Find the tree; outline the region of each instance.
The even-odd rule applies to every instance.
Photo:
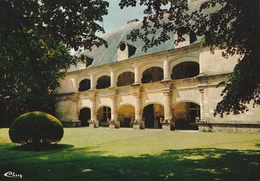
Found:
[[[223,49],[223,57],[228,57],[238,53],[241,57],[233,72],[229,77],[227,81],[220,83],[226,85],[221,95],[223,99],[217,104],[214,115],[219,114],[222,118],[224,114],[238,114],[248,110],[247,104],[252,102],[254,107],[260,104],[259,94],[260,92],[260,52],[260,31],[259,33],[260,21],[259,0],[250,0],[246,1],[242,0],[191,0],[190,6],[187,0],[140,0],[140,5],[147,6],[144,11],[145,15],[141,29],[134,29],[129,36],[133,41],[140,37],[145,43],[144,50],[162,43],[169,39],[168,32],[176,33],[179,37],[175,40],[175,44],[185,40],[183,35],[194,32],[199,36],[203,36],[202,45],[210,48],[213,53],[215,49]],[[136,6],[137,0],[121,0],[120,7],[124,8],[128,6]],[[161,33],[159,37],[148,36],[156,33],[160,29]],[[200,3],[197,9],[193,8]]]
[[[68,0],[64,1],[56,0],[0,0],[0,96],[0,102],[1,108],[0,114],[1,118],[6,117],[4,112],[6,104],[11,104],[12,116],[15,111],[18,115],[28,111],[39,110],[48,112],[52,112],[54,90],[59,86],[58,79],[63,77],[65,72],[71,65],[76,63],[78,59],[74,58],[68,53],[71,48],[77,49],[82,46],[89,49],[93,46],[99,46],[107,43],[103,40],[94,34],[98,31],[102,31],[102,27],[98,25],[98,21],[102,21],[102,16],[107,14],[108,2],[101,0],[92,0],[88,1],[82,0]],[[10,97],[10,100],[6,101],[5,97]]]

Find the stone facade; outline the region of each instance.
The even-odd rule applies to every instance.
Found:
[[[105,34],[103,38],[107,40],[109,48],[105,49],[104,47],[93,49],[92,52],[86,51],[81,51],[79,55],[85,57],[85,62],[71,68],[66,75],[65,79],[59,81],[61,86],[56,92],[56,116],[66,124],[71,123],[71,126],[88,126],[90,121],[98,121],[100,127],[109,125],[108,121],[113,121],[117,123],[116,127],[153,128],[162,129],[165,121],[171,123],[169,130],[180,129],[196,129],[201,131],[211,123],[215,123],[213,129],[217,131],[222,127],[217,128],[218,123],[238,124],[242,123],[253,124],[260,124],[259,108],[253,108],[249,105],[249,111],[240,115],[229,115],[222,118],[218,116],[214,117],[213,113],[217,103],[221,100],[220,94],[224,87],[215,88],[218,83],[226,79],[233,69],[239,57],[232,57],[228,59],[224,59],[221,55],[221,50],[217,50],[212,55],[207,48],[201,48],[199,41],[199,36],[197,41],[191,43],[188,36],[186,42],[174,47],[173,40],[155,49],[145,52],[139,51],[142,45],[140,42],[128,42],[126,35],[129,30],[137,26],[141,22],[136,22],[132,24],[111,33]],[[257,132],[258,127],[251,132]]]

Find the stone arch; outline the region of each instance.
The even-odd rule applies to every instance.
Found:
[[[172,104],[172,106],[174,106],[180,103],[187,102],[196,103],[194,104],[199,104],[199,101],[198,101],[194,99],[182,99]]]
[[[141,75],[145,70],[146,70],[153,67],[159,67],[163,69],[163,60],[162,63],[154,62],[148,62],[150,63],[145,62],[139,65]]]
[[[82,107],[79,113],[79,119],[81,122],[81,126],[87,126],[89,125],[88,122],[91,118],[91,109],[87,107],[83,107],[83,109]]]
[[[104,89],[110,87],[111,83],[111,79],[110,76],[106,75],[102,75],[104,76],[99,77],[96,82],[96,89]]]
[[[171,59],[170,67],[171,69],[175,66],[181,63],[186,62],[195,62],[199,63],[199,59],[196,57],[190,56],[186,56],[188,57],[180,57],[176,59]]]
[[[131,127],[131,123],[133,120],[135,116],[135,107],[133,105],[129,104],[123,104],[125,105],[121,105],[118,109],[117,114],[118,112],[118,121],[120,121],[120,127]]]
[[[163,69],[160,67],[151,67],[142,72],[142,74],[141,83],[145,83],[156,82],[163,80]]]
[[[81,76],[77,78],[77,83],[79,84],[82,80],[86,79],[90,79],[90,76]]]
[[[134,69],[129,67],[125,67],[127,68],[121,68],[117,71],[115,73],[115,78],[118,79],[118,76],[125,72],[130,72],[134,73]]]
[[[108,106],[100,106],[97,110],[97,118],[99,122],[99,126],[102,127],[108,127],[108,123],[107,121],[111,119],[111,108]]]
[[[124,72],[118,76],[117,81],[117,85],[118,87],[123,86],[125,86],[133,84],[135,80],[135,76],[133,72],[126,71],[128,72]]]
[[[182,79],[194,77],[198,75],[199,75],[200,70],[199,69],[199,63],[191,61],[186,61],[178,64],[173,67],[171,73],[171,79],[175,80],[178,79]]]
[[[85,91],[90,89],[91,88],[91,84],[90,79],[84,79],[80,81],[78,85],[78,91]]]
[[[200,118],[200,105],[196,102],[194,101],[184,100],[176,103],[172,106],[172,110],[173,120],[175,121],[175,125],[176,129],[187,129],[198,130],[198,127],[196,123]]]
[[[160,104],[152,103],[150,103],[143,107],[143,112],[142,116],[145,123],[145,128],[162,128],[160,121],[160,119],[164,119],[164,106]]]
[[[101,71],[98,73],[96,73],[92,75],[94,84],[94,86],[95,88],[98,80],[98,79],[104,76],[109,76],[110,78],[110,72],[106,71],[102,71],[101,73]]]

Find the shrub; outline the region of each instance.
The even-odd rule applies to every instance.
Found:
[[[64,131],[61,123],[58,119],[51,115],[43,112],[35,111],[36,112],[32,112],[26,113],[16,118],[12,124],[11,125],[9,131],[9,136],[11,140],[13,143],[26,144],[51,144],[59,142],[62,139]]]

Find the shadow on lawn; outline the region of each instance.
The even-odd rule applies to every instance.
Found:
[[[64,144],[46,144],[40,145],[42,144],[36,145],[27,144],[25,145],[21,145],[13,147],[14,150],[19,151],[47,151],[58,150],[62,150],[72,148],[74,147],[74,145]]]
[[[256,144],[257,147],[260,147],[260,144]]]
[[[142,180],[156,181],[159,180],[210,180],[229,180],[255,181],[260,180],[260,152],[251,150],[242,151],[219,149],[193,149],[171,150],[166,150],[162,153],[158,155],[142,155],[138,157],[125,157],[103,156],[103,152],[99,152],[93,151],[93,148],[74,148],[66,146],[62,148],[44,152],[29,152],[12,149],[14,160],[6,160],[0,163],[0,180],[3,180],[2,176],[4,172],[3,168],[23,174],[23,180],[98,180],[115,181],[120,180],[124,181],[131,180],[135,181]],[[10,153],[5,153],[11,148],[4,147],[0,151],[0,159],[5,155],[10,157]]]

